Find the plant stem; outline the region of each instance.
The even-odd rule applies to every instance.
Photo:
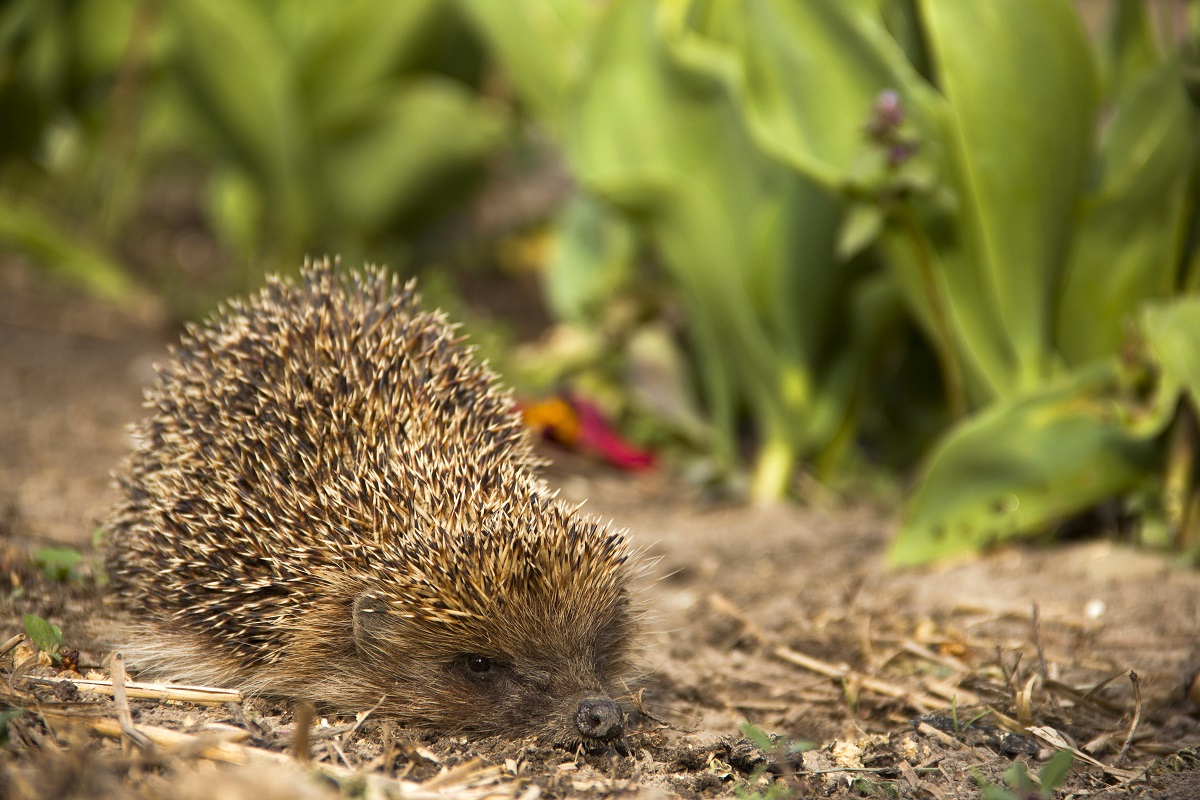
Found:
[[[761,505],[775,502],[785,496],[793,473],[796,459],[795,449],[787,437],[776,431],[765,438],[757,457],[755,470],[750,489],[750,498],[753,503]]]
[[[933,258],[929,245],[911,208],[907,203],[899,203],[895,210],[912,243],[921,278],[925,288],[937,340],[935,349],[945,379],[948,405],[953,419],[960,420],[967,416],[967,406],[962,368],[957,357],[952,328],[943,295],[934,269]]]

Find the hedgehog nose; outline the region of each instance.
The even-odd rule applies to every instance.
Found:
[[[618,705],[613,701],[605,697],[591,697],[582,699],[579,703],[574,719],[578,731],[585,737],[598,740],[608,740],[617,738],[623,734],[623,715]]]

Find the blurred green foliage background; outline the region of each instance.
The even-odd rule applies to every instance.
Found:
[[[186,314],[314,253],[340,252],[348,262],[385,261],[405,270],[478,270],[481,263],[534,264],[555,329],[519,362],[530,385],[573,385],[621,416],[638,439],[690,454],[693,475],[743,483],[749,497],[767,501],[795,492],[798,474],[835,484],[865,471],[914,476],[892,558],[911,563],[1082,523],[1118,524],[1148,544],[1200,553],[1196,396],[1200,380],[1196,103],[1200,4],[1133,0],[404,0],[9,0],[0,11],[0,244],[119,302],[152,291]]]

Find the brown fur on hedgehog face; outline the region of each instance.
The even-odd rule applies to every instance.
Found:
[[[136,430],[139,446],[118,480],[122,498],[108,523],[108,569],[117,597],[138,620],[136,633],[122,648],[131,661],[168,676],[308,699],[350,712],[374,707],[409,722],[480,733],[540,733],[557,742],[613,738],[622,726],[610,697],[628,669],[636,627],[628,590],[630,563],[623,536],[551,499],[538,477],[529,437],[493,374],[461,346],[443,317],[421,311],[411,284],[402,289],[380,271],[345,275],[326,262],[305,270],[302,286],[274,280],[247,304],[234,303],[204,328],[191,328],[147,396],[152,415]]]
[[[370,708],[381,701],[380,711],[441,730],[514,735],[540,734],[550,742],[571,745],[585,739],[576,718],[584,700],[611,698],[624,688],[617,681],[629,671],[635,627],[623,571],[613,572],[610,557],[624,558],[622,542],[597,524],[535,493],[530,500],[538,511],[475,513],[470,533],[437,528],[407,540],[402,552],[366,550],[356,576],[363,582],[351,587],[341,571],[321,576],[326,590],[290,636],[291,648],[270,671],[285,694],[313,693],[311,675],[324,673],[316,696],[340,708]],[[478,564],[511,563],[494,581],[476,580]],[[499,530],[515,520],[539,522],[535,530]],[[605,536],[613,551],[595,551],[591,543]],[[391,571],[396,563],[410,566],[404,574]],[[621,734],[619,722],[602,739]],[[509,499],[519,493],[509,489],[497,494]]]

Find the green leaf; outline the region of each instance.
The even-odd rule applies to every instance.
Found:
[[[1121,96],[1142,80],[1146,74],[1161,65],[1162,57],[1156,41],[1148,4],[1142,0],[1116,0],[1112,5],[1112,14],[1099,59],[1102,67],[1107,95],[1111,97]]]
[[[808,0],[799,3],[782,0],[752,0],[748,5],[743,57],[745,110],[753,133],[762,147],[810,177],[833,187],[845,183],[866,142],[864,129],[875,100],[885,89],[897,90],[908,113],[916,118],[929,146],[936,146],[932,114],[937,99],[910,66],[899,45],[888,35],[871,3],[849,3],[844,0]]]
[[[324,166],[331,211],[355,227],[378,228],[399,214],[424,202],[459,170],[477,163],[499,141],[507,123],[500,113],[484,105],[458,83],[437,76],[408,81],[389,95],[380,94],[373,116],[355,136],[345,136],[326,158]]]
[[[840,228],[836,252],[839,259],[847,261],[871,245],[883,230],[885,215],[883,210],[875,203],[859,203],[852,206]]]
[[[689,314],[689,326],[710,411],[716,419],[717,450],[727,467],[734,461],[737,409],[749,399],[779,421],[778,393],[769,388],[780,361],[760,322],[745,282],[752,250],[752,218],[776,179],[766,172],[767,163],[746,135],[722,80],[678,63],[670,47],[660,37],[653,6],[626,0],[611,4],[595,35],[596,48],[569,113],[564,146],[575,174],[588,189],[639,222],[678,286]]]
[[[25,632],[28,637],[38,648],[47,652],[52,656],[56,656],[62,649],[63,643],[61,628],[48,622],[40,617],[33,614],[25,614],[23,619]]]
[[[124,58],[128,58],[127,50],[129,39],[139,13],[146,13],[146,9],[136,0],[84,0],[79,2],[70,17],[72,28],[73,59],[78,61],[78,69],[87,75],[112,74],[118,70]]]
[[[225,148],[267,186],[276,220],[293,236],[303,239],[313,222],[312,192],[302,189],[314,172],[309,153],[309,131],[294,69],[295,62],[262,6],[237,0],[182,0],[167,5],[165,12],[178,42],[176,65],[197,106],[205,113],[207,121],[221,136]]]
[[[314,17],[304,29],[305,35],[291,48],[297,82],[317,138],[334,142],[348,130],[353,130],[378,102],[393,90],[396,77],[421,51],[423,41],[434,38],[439,26],[454,13],[451,4],[443,0],[351,0],[332,4],[317,3],[309,12]]]
[[[593,55],[569,116],[564,148],[578,178],[587,188],[635,221],[680,289],[710,411],[716,419],[718,452],[728,466],[735,456],[739,411],[749,408],[761,442],[756,490],[772,498],[786,487],[798,453],[819,448],[811,411],[822,395],[824,375],[817,371],[842,319],[851,273],[835,269],[833,252],[842,203],[826,186],[778,166],[748,133],[737,97],[729,42],[679,22],[667,26],[650,4],[624,1],[611,4],[595,34]],[[843,419],[848,410],[843,403],[833,419]]]
[[[920,484],[905,507],[902,529],[891,550],[890,559],[895,564],[912,564],[976,550],[1015,537],[1036,533],[1055,522],[1136,487],[1152,471],[1158,451],[1151,437],[1135,435],[1127,428],[1117,401],[1121,389],[1114,366],[1102,364],[1019,399],[1000,402],[957,426],[936,445],[925,464]]]
[[[36,550],[33,555],[34,563],[41,568],[48,579],[58,581],[66,581],[70,579],[78,579],[78,573],[76,569],[83,560],[83,556],[79,551],[69,547],[47,547]]]
[[[233,248],[246,263],[250,263],[258,256],[263,243],[265,213],[261,185],[255,182],[247,171],[230,164],[224,169],[215,171],[208,183],[206,200],[209,219],[220,241]]]
[[[984,405],[1002,394],[1013,373],[1013,355],[992,294],[985,286],[985,266],[972,255],[959,227],[957,216],[936,207],[934,203],[917,199],[911,214],[902,210],[889,222],[879,240],[879,246],[914,316],[940,352],[945,380],[950,381],[952,372],[956,374],[974,405]]]
[[[1197,144],[1197,118],[1183,84],[1178,63],[1172,60],[1150,71],[1118,99],[1115,113],[1102,143],[1098,167],[1100,186],[1084,207],[1074,256],[1064,276],[1057,321],[1058,347],[1071,365],[1115,354],[1126,339],[1139,307],[1147,300],[1166,297],[1175,291],[1188,218],[1188,187]]]
[[[15,248],[32,256],[39,264],[73,282],[99,297],[122,304],[143,298],[139,288],[122,266],[80,240],[77,233],[62,225],[25,199],[0,194],[0,245]]]
[[[747,722],[740,725],[740,731],[745,738],[749,740],[760,750],[764,752],[769,753],[774,750],[776,745],[771,736],[760,728]]]
[[[1041,786],[1041,793],[1043,797],[1048,798],[1052,797],[1054,792],[1063,782],[1069,773],[1074,761],[1074,754],[1068,750],[1060,750],[1047,762],[1039,772],[1039,779]]]
[[[998,0],[982,3],[953,0],[924,0],[920,6],[939,81],[949,103],[950,141],[958,173],[956,181],[963,203],[961,220],[970,255],[957,266],[981,271],[951,291],[976,293],[996,309],[1015,360],[1010,377],[996,387],[1004,396],[1015,397],[1038,386],[1051,372],[1050,346],[1055,299],[1069,246],[1078,193],[1083,186],[1095,117],[1097,88],[1091,51],[1077,14],[1068,0]]]
[[[561,127],[567,90],[584,65],[588,41],[603,4],[581,3],[576,0],[516,0],[499,4],[491,0],[458,0],[458,5],[462,7],[492,49],[521,100],[553,131]]]
[[[544,274],[544,285],[548,303],[557,318],[577,322],[584,321],[620,287],[632,279],[637,240],[632,224],[610,207],[585,193],[580,193],[571,199],[558,220],[555,251]]]
[[[1161,376],[1161,385],[1158,392],[1159,417],[1170,414],[1180,391],[1189,392],[1196,408],[1200,409],[1200,296],[1191,295],[1168,302],[1146,306],[1142,314],[1141,326],[1148,350],[1156,362]]]

